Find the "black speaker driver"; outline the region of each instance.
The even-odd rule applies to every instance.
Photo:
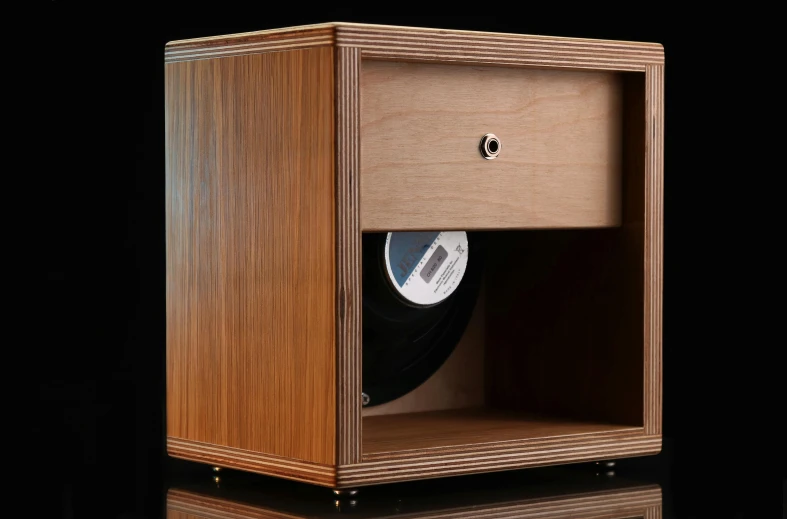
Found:
[[[451,355],[464,333],[478,298],[483,271],[485,252],[485,241],[483,232],[467,232],[468,254],[466,272],[454,292],[444,300],[431,306],[416,306],[403,299],[393,288],[385,266],[385,248],[387,233],[366,233],[362,239],[362,283],[363,294],[362,327],[363,351],[362,390],[368,397],[367,407],[379,405],[396,399],[412,391],[431,377]]]

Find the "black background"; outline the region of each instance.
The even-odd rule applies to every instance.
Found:
[[[476,9],[501,15],[472,17],[395,15],[366,16],[351,9],[317,10],[299,5],[190,5],[143,10],[119,7],[112,13],[52,2],[45,7],[47,24],[40,29],[46,51],[33,61],[41,78],[29,87],[37,99],[25,125],[45,142],[26,157],[40,173],[32,175],[34,246],[28,262],[43,286],[34,308],[40,318],[26,328],[34,342],[22,345],[36,367],[36,411],[31,423],[41,493],[68,517],[101,516],[159,517],[168,465],[164,450],[164,44],[172,40],[329,21],[344,21],[656,42],[664,44],[666,57],[664,328],[664,417],[665,453],[656,458],[660,470],[669,473],[677,517],[705,517],[709,506],[720,516],[742,517],[750,505],[766,503],[760,492],[769,487],[778,508],[777,450],[768,453],[764,446],[780,434],[772,419],[784,413],[783,402],[766,404],[773,395],[762,386],[769,368],[779,368],[779,337],[765,332],[769,318],[762,295],[777,288],[759,259],[771,245],[755,235],[768,208],[759,205],[764,176],[776,173],[751,146],[760,128],[753,120],[757,98],[776,96],[777,87],[751,71],[737,45],[744,19],[710,20],[677,11],[645,13],[642,8],[578,13],[566,7],[545,14],[520,7],[521,13],[490,1]],[[755,96],[743,90],[754,83],[758,86]],[[285,8],[305,15],[282,14]]]

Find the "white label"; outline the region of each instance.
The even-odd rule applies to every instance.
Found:
[[[437,304],[451,295],[456,289],[461,281],[466,270],[469,255],[467,235],[463,230],[450,232],[398,232],[388,233],[385,246],[385,263],[390,283],[397,292],[408,301],[417,305],[427,306]]]

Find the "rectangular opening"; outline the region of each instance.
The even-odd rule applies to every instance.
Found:
[[[620,225],[602,228],[513,229],[466,228],[484,238],[483,279],[471,317],[461,338],[448,360],[423,384],[397,400],[363,409],[362,445],[364,455],[462,445],[472,445],[533,438],[547,438],[587,433],[623,431],[643,427],[644,359],[644,105],[644,74],[620,74],[622,88]]]

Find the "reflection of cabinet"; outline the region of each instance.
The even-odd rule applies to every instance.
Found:
[[[347,24],[337,23],[172,42],[165,49],[166,106],[167,452],[174,457],[337,488],[654,454],[661,450],[661,323],[663,48],[657,44]],[[477,354],[468,398],[424,410],[399,406],[394,414],[364,415],[362,408],[362,233],[453,229],[489,232],[495,252],[485,270],[484,297],[468,342]],[[499,156],[488,161],[479,149],[488,133],[499,137]],[[444,393],[457,389],[448,378]]]
[[[403,519],[428,518],[455,519],[512,518],[567,519],[625,519],[639,517],[647,519],[661,519],[662,501],[660,486],[630,482],[600,481],[565,484],[552,483],[544,485],[501,483],[503,490],[490,488],[475,489],[466,484],[435,486],[423,485],[415,491],[387,488],[375,493],[363,489],[352,507],[346,499],[337,505],[326,491],[305,493],[302,485],[288,483],[271,490],[266,477],[255,484],[238,488],[231,484],[219,488],[206,484],[170,488],[167,497],[167,519],[191,519],[334,518],[347,511],[349,516],[361,519],[380,518]]]

